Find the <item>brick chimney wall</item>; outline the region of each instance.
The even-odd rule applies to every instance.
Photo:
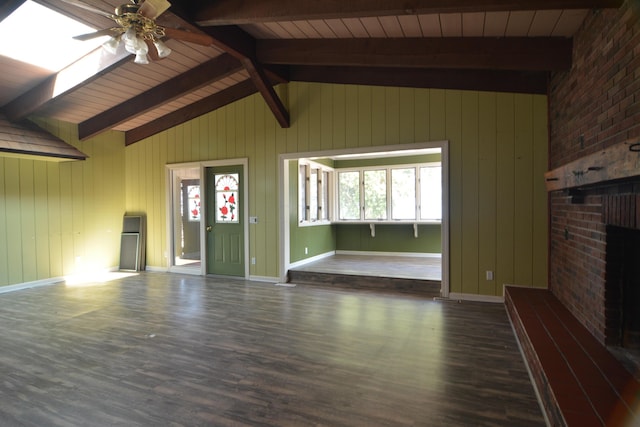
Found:
[[[571,70],[552,74],[549,86],[549,119],[550,126],[549,169],[553,169],[569,162],[626,140],[640,139],[640,1],[627,0],[618,10],[591,11],[573,41],[573,64]],[[569,309],[601,342],[605,342],[606,317],[605,300],[606,224],[640,227],[640,222],[635,219],[640,209],[640,184],[630,180],[622,183],[607,183],[587,189],[579,200],[562,190],[550,193],[550,217],[549,288]]]

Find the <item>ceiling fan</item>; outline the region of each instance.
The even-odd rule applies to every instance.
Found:
[[[75,36],[74,39],[81,40],[86,40],[107,35],[111,37],[103,46],[109,53],[115,53],[120,43],[123,43],[126,51],[136,55],[135,62],[141,64],[149,64],[149,57],[155,60],[163,58],[171,54],[171,49],[164,44],[161,39],[167,36],[179,40],[206,45],[210,45],[210,40],[207,36],[199,37],[196,33],[157,25],[155,19],[167,10],[172,5],[166,0],[132,0],[115,8],[115,13],[110,13],[94,7],[79,0],[61,0],[66,3],[99,14],[115,21],[119,25],[113,27],[86,34]]]

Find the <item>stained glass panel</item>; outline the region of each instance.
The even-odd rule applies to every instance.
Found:
[[[236,173],[232,174],[215,174],[216,210],[216,223],[238,223],[239,219],[237,215],[238,209],[239,174]]]
[[[200,189],[200,185],[194,186],[187,186],[188,202],[188,208],[189,210],[188,215],[189,221],[200,221],[201,210]]]

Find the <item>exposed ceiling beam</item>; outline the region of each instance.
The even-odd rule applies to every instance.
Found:
[[[256,40],[250,35],[236,26],[225,26],[205,29],[205,31],[191,25],[188,29],[199,35],[205,35],[211,38],[209,43],[234,57],[242,63],[281,127],[286,128],[290,127],[289,118],[289,114],[283,103],[274,90],[272,85],[269,80],[275,72],[266,70],[256,60]],[[172,25],[176,25],[181,18],[172,15]],[[284,80],[285,76],[279,75],[277,80]],[[167,35],[171,36],[169,26],[168,28]]]
[[[257,46],[258,61],[267,64],[284,64],[342,66],[363,66],[417,68],[456,68],[479,69],[528,70],[553,71],[569,69],[571,65],[572,43],[571,39],[542,37],[536,38],[521,37],[505,38],[436,38],[354,39],[259,40]]]
[[[399,68],[339,67],[290,66],[290,81],[367,85],[378,86],[393,86],[419,88],[452,89],[523,93],[546,94],[547,90],[548,72],[533,72],[498,70],[468,70]]]
[[[236,26],[219,26],[217,27],[211,27],[203,28],[204,32],[211,37],[211,43],[215,46],[242,61],[251,60],[245,65],[252,66],[260,66],[268,76],[270,81],[276,83],[284,83],[288,81],[287,72],[285,67],[268,66],[266,67],[256,63],[256,39],[240,28]]]
[[[240,60],[246,58],[255,58],[256,50],[256,40],[250,35],[236,26],[222,26],[216,27],[203,28],[202,30],[212,38],[212,44],[230,54]]]
[[[280,98],[275,91],[272,84],[269,81],[266,74],[260,65],[255,60],[246,58],[242,62],[249,74],[255,86],[259,91],[281,127],[286,128],[290,128],[290,117],[286,108]]]
[[[133,57],[122,48],[114,55],[107,53],[103,48],[98,48],[84,57],[48,78],[35,87],[3,107],[3,111],[11,121],[19,121],[54,99],[64,94],[68,94],[91,82],[123,64],[130,61]]]
[[[131,130],[125,132],[125,144],[130,145],[175,126],[210,112],[258,92],[251,80],[246,80],[205,98]]]
[[[161,104],[169,102],[214,81],[221,79],[241,70],[242,66],[239,61],[227,54],[222,54],[141,94],[134,97],[83,122],[78,125],[79,139],[84,140],[126,121],[143,114]]]
[[[257,62],[256,57],[256,40],[241,29],[235,26],[226,26],[222,27],[212,27],[205,30],[206,33],[211,36],[214,45],[232,55],[241,61],[248,73],[281,127],[287,129],[290,125],[290,120],[288,111],[279,97],[273,88],[262,65]]]
[[[235,25],[268,22],[380,16],[472,12],[563,9],[618,8],[624,0],[534,0],[530,1],[502,0],[369,0],[245,0],[239,5],[238,0],[217,0],[214,2],[200,1],[198,10],[192,14],[193,21],[202,26],[225,25]]]

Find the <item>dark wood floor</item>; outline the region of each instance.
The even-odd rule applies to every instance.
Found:
[[[442,281],[442,262],[440,257],[393,256],[337,254],[304,265],[293,269],[299,271],[326,273],[332,273],[346,275],[373,276]]]
[[[57,285],[0,294],[0,424],[11,426],[198,426],[278,425],[371,426],[542,426],[544,421],[503,305],[436,301],[412,296],[356,290],[274,286],[269,284],[146,272],[134,277],[76,287]]]

